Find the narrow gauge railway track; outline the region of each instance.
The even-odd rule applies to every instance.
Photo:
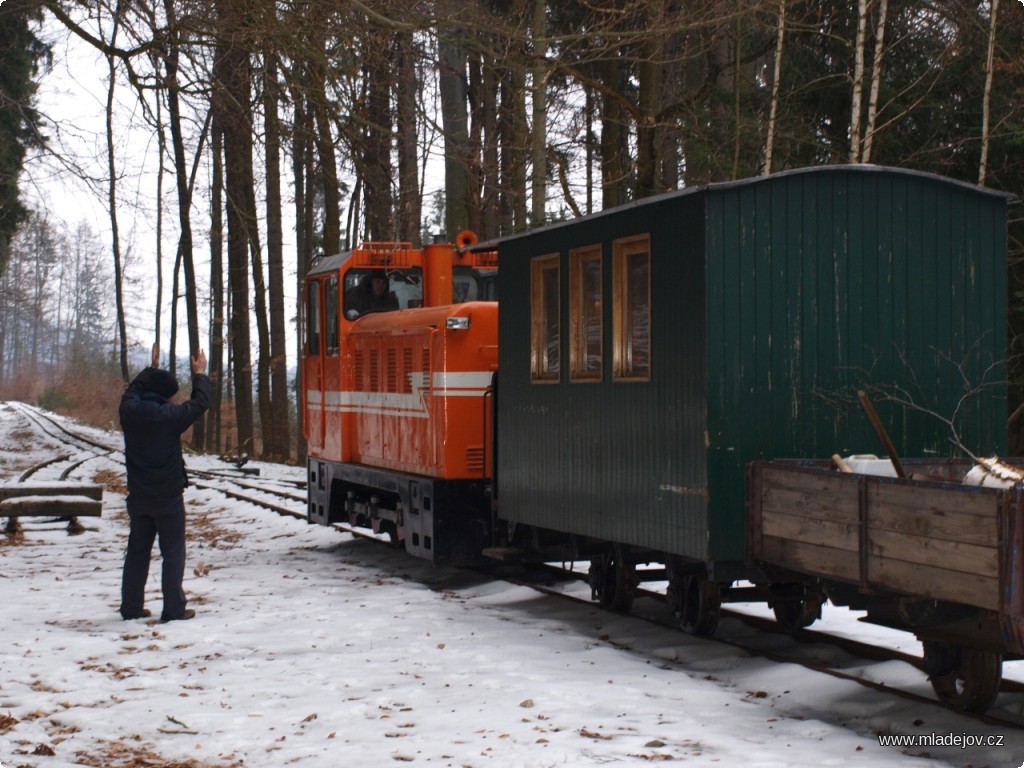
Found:
[[[723,608],[720,617],[735,619],[759,633],[791,637],[796,643],[791,651],[761,648],[757,643],[725,635],[722,631],[704,639],[739,649],[754,656],[781,663],[797,664],[807,669],[905,699],[926,704],[949,712],[947,707],[936,698],[863,677],[860,671],[851,672],[801,657],[799,648],[814,644],[829,646],[849,654],[848,664],[858,669],[870,662],[902,661],[923,671],[923,658],[914,655],[846,637],[810,629],[790,631],[783,629],[773,620]],[[662,627],[681,631],[668,610],[666,595],[648,590],[638,590],[637,597],[646,597],[658,604],[660,610],[642,612],[635,608],[628,615],[639,620]],[[528,576],[501,576],[505,580],[584,605],[596,605],[594,601],[539,583]],[[960,711],[959,714],[978,722],[1024,731],[1024,716],[1012,718]],[[539,574],[557,574],[567,578],[586,581],[586,574],[549,565],[540,567]],[[999,688],[1002,693],[1024,694],[1024,683],[1004,678]]]
[[[245,482],[217,472],[189,469],[190,483],[196,487],[216,491],[232,499],[246,502],[271,511],[283,516],[306,520],[305,509],[305,497],[294,491],[272,489],[249,482]],[[277,501],[269,501],[264,497],[268,495],[274,497]]]
[[[108,457],[118,452],[117,448],[95,441],[73,432],[38,409],[21,402],[8,402],[7,406],[30,424],[31,427],[57,442],[65,449],[53,456],[24,470],[18,478],[19,482],[25,482],[31,479],[38,479],[42,475],[50,475],[50,479],[66,480],[72,472],[88,462],[101,457]]]
[[[811,629],[784,631],[775,621],[723,608],[721,617],[735,619],[757,631],[753,643],[721,634],[704,639],[733,647],[753,656],[781,663],[797,664],[807,669],[895,696],[947,710],[936,698],[864,678],[859,672],[850,672],[799,656],[800,645],[819,644],[839,649],[854,658],[846,660],[858,667],[857,661],[871,662],[902,661],[920,669],[923,663],[920,657],[880,646]],[[193,485],[297,520],[306,520],[304,485],[302,481],[255,480],[248,476],[240,477],[235,469],[212,470],[191,468],[189,472]],[[549,565],[543,566],[521,567],[514,573],[506,569],[483,569],[489,577],[524,586],[546,595],[592,607],[596,605],[592,600],[543,583],[554,575],[563,582],[586,581],[587,575],[581,571]],[[17,404],[16,410],[50,437],[77,451],[92,450],[92,455],[78,457],[62,474],[62,478],[76,467],[97,456],[113,457],[119,450],[72,431],[45,414],[23,404]],[[638,597],[648,598],[659,605],[659,610],[642,612],[636,609],[628,614],[632,619],[679,631],[665,604],[665,594],[649,590],[638,590]],[[959,714],[984,724],[1024,731],[1024,716],[1015,718],[965,712]],[[755,640],[766,633],[791,637],[796,641],[793,652],[760,647]],[[334,524],[336,530],[386,546],[394,546],[387,538],[343,524]],[[1024,694],[1024,682],[1003,678],[999,691],[1005,693]],[[71,459],[69,455],[62,454],[30,469],[22,477]]]
[[[720,635],[713,635],[702,639],[736,648],[757,657],[780,663],[796,664],[809,670],[854,683],[887,694],[935,707],[947,713],[949,709],[936,698],[864,678],[860,673],[849,672],[798,656],[800,645],[816,643],[833,647],[850,655],[850,665],[859,667],[871,662],[902,661],[923,670],[923,661],[921,657],[846,637],[809,629],[790,631],[782,629],[775,621],[723,608],[721,612],[722,618],[733,618],[754,629],[762,637],[766,634],[788,636],[799,642],[793,653],[762,648],[755,643]],[[484,568],[478,570],[489,577],[532,589],[540,593],[582,605],[596,607],[596,602],[541,583],[554,575],[563,581],[587,581],[587,575],[582,572],[547,564],[536,566],[519,566],[519,574]],[[668,612],[664,594],[648,590],[638,590],[637,597],[648,597],[662,606],[661,615],[634,610],[624,615],[657,626],[683,632]],[[964,716],[984,724],[1024,730],[1024,714],[1019,718],[1007,718],[996,715],[960,712]],[[342,524],[333,524],[340,531],[386,546],[394,546],[387,538]],[[1004,693],[1024,694],[1024,683],[1003,678],[999,689]],[[629,646],[607,641],[613,645],[629,650]],[[289,514],[304,520],[306,515]]]
[[[71,448],[78,450],[90,450],[103,455],[107,455],[120,452],[120,446],[101,442],[69,429],[59,421],[53,418],[46,412],[22,402],[10,401],[6,405],[28,420],[46,435]]]
[[[189,468],[192,485],[221,493],[230,498],[243,501],[288,516],[304,519],[305,496],[299,494],[306,484],[286,481],[272,481],[256,484],[239,476],[236,469],[204,470]],[[34,428],[76,453],[72,454],[65,452],[27,469],[18,479],[22,482],[62,463],[67,463],[60,470],[60,479],[66,479],[70,473],[88,461],[102,457],[123,465],[124,461],[121,449],[89,437],[71,429],[45,412],[23,403],[7,403],[32,424]],[[285,486],[290,490],[278,490],[267,487],[272,483]],[[274,501],[267,500],[267,496],[273,497]],[[296,503],[301,511],[295,510]],[[284,505],[291,502],[291,507]]]

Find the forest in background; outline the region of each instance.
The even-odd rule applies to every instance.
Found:
[[[408,3],[392,0],[6,0],[0,14],[0,390],[73,407],[111,397],[110,414],[132,369],[125,309],[140,299],[125,262],[156,276],[156,306],[149,308],[158,339],[167,322],[171,362],[200,347],[209,349],[216,407],[193,431],[194,447],[221,453],[230,434],[234,448],[270,458],[303,457],[302,433],[295,423],[288,336],[297,334],[299,284],[316,251],[335,252],[363,239],[420,242],[426,236],[472,229],[485,240],[675,189],[809,166],[863,162],[914,168],[1024,196],[1024,3],[1001,0],[708,0],[469,0]],[[54,219],[54,211],[29,211],[20,200],[17,182],[25,151],[55,152],[54,127],[32,107],[36,83],[46,75],[50,51],[38,33],[45,18],[92,48],[106,70],[105,178],[93,186],[110,213],[102,234]],[[153,209],[133,211],[157,224],[153,252],[130,252],[122,242],[125,155],[112,105],[125,91],[135,98],[160,155]],[[1024,220],[1016,206],[1011,209],[1010,322],[1015,360],[1024,339]]]

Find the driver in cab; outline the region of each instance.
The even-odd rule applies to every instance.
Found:
[[[369,312],[399,310],[399,304],[395,293],[389,290],[390,286],[386,272],[382,268],[368,272],[360,279],[359,283],[345,292],[345,315],[349,320],[353,320]]]

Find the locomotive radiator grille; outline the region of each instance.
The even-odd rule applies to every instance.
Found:
[[[485,454],[482,446],[469,446],[466,451],[466,462],[467,470],[471,472],[483,474],[485,467]]]

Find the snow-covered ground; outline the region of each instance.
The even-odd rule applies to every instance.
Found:
[[[87,532],[69,537],[61,524],[26,523],[22,536],[0,536],[0,763],[5,767],[126,766],[366,767],[411,764],[460,767],[638,766],[670,761],[695,766],[974,766],[1020,766],[1024,760],[1024,732],[981,724],[934,706],[909,702],[799,667],[755,658],[738,649],[456,569],[436,568],[381,546],[193,488],[187,492],[190,538],[186,590],[198,615],[189,622],[121,621],[117,611],[122,556],[127,533],[122,470],[109,458],[88,463],[74,477],[106,483],[102,518],[86,520]],[[11,481],[54,449],[29,436],[24,419],[0,405],[0,481]],[[1002,746],[941,746],[909,750],[879,745],[879,733],[1002,738]],[[903,680],[927,693],[928,681],[910,666],[895,662],[863,672]],[[146,604],[157,616],[160,610],[158,556],[155,552]],[[302,476],[301,470],[260,465],[264,475]],[[1020,712],[1024,698],[1003,697],[997,706]],[[191,467],[219,464],[215,459],[189,458]],[[843,610],[825,609],[830,619],[842,623]]]

